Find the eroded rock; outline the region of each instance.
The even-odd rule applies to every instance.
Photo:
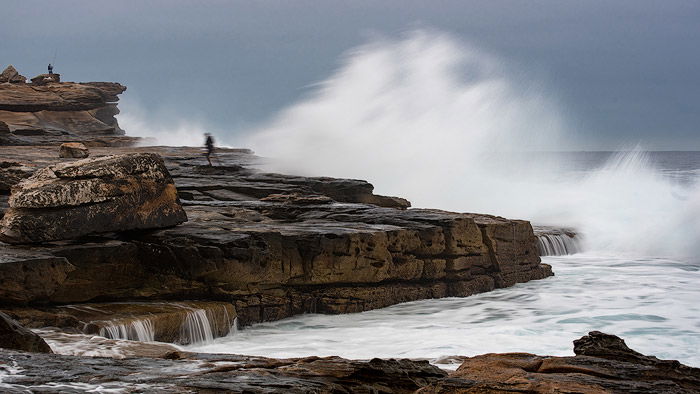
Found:
[[[6,132],[0,131],[0,144],[9,145],[57,145],[63,142],[81,142],[91,144],[118,146],[132,144],[138,139],[133,137],[129,138],[123,137],[124,132],[119,126],[115,117],[119,112],[115,102],[126,87],[117,83],[97,82],[80,83],[66,82],[58,82],[59,74],[44,74],[35,78],[31,84],[17,83],[0,83],[0,120],[7,128]]]
[[[54,165],[41,170],[16,185],[9,200],[9,207],[0,223],[0,240],[10,243],[32,243],[75,238],[94,233],[166,227],[185,222],[187,218],[179,202],[174,184],[159,155],[145,153],[102,157]]]
[[[8,65],[2,73],[0,73],[0,83],[25,83],[27,78],[19,74],[19,72],[15,69],[13,65]]]

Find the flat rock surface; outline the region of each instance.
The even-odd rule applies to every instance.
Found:
[[[446,376],[446,372],[423,361],[374,359],[370,361],[354,361],[335,357],[292,359],[275,359],[230,355],[181,354],[186,358],[179,360],[140,358],[123,359],[58,356],[46,357],[41,355],[0,351],[0,388],[5,392],[14,393],[26,390],[56,392],[84,392],[98,388],[139,392],[184,393],[213,392],[258,393],[410,393],[431,382]]]

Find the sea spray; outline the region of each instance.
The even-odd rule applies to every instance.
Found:
[[[156,121],[156,117],[152,114],[148,114],[143,111],[138,99],[131,98],[127,96],[123,99],[120,105],[122,109],[120,113],[117,117],[120,127],[128,131],[129,135],[143,138],[138,142],[139,146],[154,146],[158,145],[177,146],[202,146],[204,143],[204,133],[209,130],[203,123],[175,116],[160,116],[171,120],[168,122]]]
[[[700,195],[694,182],[680,184],[660,173],[638,148],[614,156],[596,171],[579,174],[567,173],[567,155],[547,155],[545,151],[561,151],[576,146],[577,137],[567,129],[557,100],[533,85],[525,85],[494,57],[457,42],[445,34],[418,31],[401,40],[382,40],[365,45],[349,53],[336,73],[318,86],[314,93],[283,111],[267,124],[254,131],[246,144],[270,159],[269,169],[294,173],[370,179],[378,193],[402,196],[411,200],[414,206],[493,214],[530,220],[534,223],[573,227],[584,236],[583,250],[614,255],[692,256],[700,252]]]

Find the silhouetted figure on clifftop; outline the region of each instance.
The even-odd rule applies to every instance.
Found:
[[[53,68],[52,64],[49,63],[48,66],[48,72],[49,74],[53,74]]]
[[[205,143],[206,151],[206,156],[210,167],[211,165],[212,167],[211,156],[213,155],[214,151],[214,142],[213,138],[210,133],[205,133],[206,139]]]

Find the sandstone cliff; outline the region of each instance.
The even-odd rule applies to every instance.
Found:
[[[116,103],[120,94],[125,91],[126,87],[117,83],[99,82],[76,83],[71,82],[26,83],[18,77],[14,77],[12,83],[0,83],[0,145],[19,145],[56,144],[60,142],[81,141],[91,145],[105,146],[131,144],[135,139],[124,136],[124,132],[119,126],[114,116],[119,113]]]

